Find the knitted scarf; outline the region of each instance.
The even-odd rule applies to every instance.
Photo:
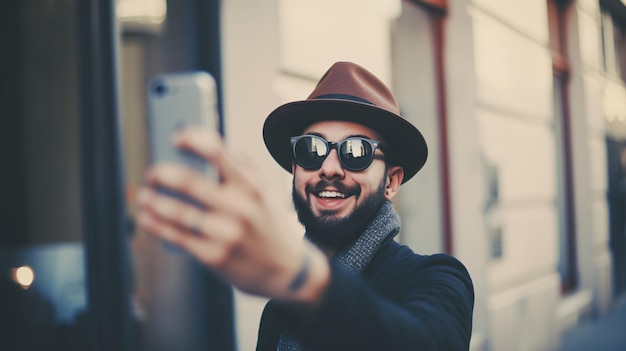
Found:
[[[375,254],[382,245],[392,239],[400,231],[400,217],[393,208],[391,201],[386,201],[381,206],[372,220],[366,227],[362,234],[351,244],[339,251],[332,259],[336,263],[353,273],[358,275],[362,274]],[[277,349],[277,351],[303,351],[305,349],[297,340],[287,333],[283,332],[280,337]]]

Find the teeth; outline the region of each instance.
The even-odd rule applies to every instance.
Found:
[[[319,197],[328,198],[345,198],[346,196],[345,194],[334,191],[323,191],[318,194]]]

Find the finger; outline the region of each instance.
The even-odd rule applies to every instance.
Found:
[[[214,131],[204,128],[188,128],[176,134],[174,141],[176,146],[196,153],[203,157],[213,164],[218,170],[222,181],[228,183],[235,183],[244,190],[251,190],[257,192],[259,184],[259,177],[255,176],[256,172],[250,170],[250,166],[251,160],[245,160],[228,153],[221,140]]]
[[[243,227],[233,217],[211,211],[202,211],[181,201],[160,194],[149,189],[141,189],[139,195],[140,203],[143,209],[163,221],[169,222],[178,227],[183,228],[192,233],[209,237],[220,245],[226,247],[235,246],[245,233]]]
[[[201,224],[202,212],[199,208],[195,206],[169,196],[162,195],[148,188],[140,189],[138,197],[139,203],[143,208],[166,221],[171,222],[178,226],[184,227],[190,230],[197,230]]]
[[[221,136],[215,131],[208,128],[186,128],[174,134],[173,143],[178,147],[190,151],[199,155],[216,166],[221,174],[223,170],[222,163],[225,157],[224,145]]]
[[[172,245],[180,248],[205,264],[221,272],[225,271],[226,267],[232,264],[232,258],[238,254],[240,241],[234,240],[214,240],[214,236],[199,235],[172,224],[148,212],[141,212],[137,220],[140,228],[149,234]],[[207,218],[205,226],[209,226],[213,227],[214,224],[220,227],[235,228],[225,223],[213,222]],[[221,235],[222,239],[229,235]],[[235,234],[230,237],[237,237]]]
[[[180,193],[188,196],[206,208],[219,212],[224,212],[229,215],[246,218],[251,218],[257,214],[254,204],[249,201],[250,191],[244,190],[244,187],[238,184],[221,185],[205,177],[198,173],[177,165],[171,164],[160,164],[155,166],[148,172],[147,179],[147,183],[154,188],[164,187],[176,193]]]
[[[187,196],[203,207],[212,207],[216,202],[211,195],[219,192],[218,183],[202,174],[180,165],[168,163],[156,164],[146,172],[146,183],[155,188],[166,188],[176,193],[182,194]]]
[[[207,213],[203,215],[199,230],[203,236],[208,237],[210,240],[202,242],[204,245],[189,241],[185,247],[189,252],[211,266],[220,269],[228,265],[232,264],[232,258],[238,254],[245,240],[245,234],[238,222],[229,217],[213,214],[215,213]],[[205,252],[205,245],[210,242],[212,246],[210,251]]]
[[[148,211],[141,211],[137,217],[137,224],[140,229],[160,239],[180,247],[179,243],[183,240],[186,235],[185,230],[182,229],[173,225],[169,222]]]

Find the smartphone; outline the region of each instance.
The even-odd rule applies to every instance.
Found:
[[[210,345],[216,342],[215,338],[207,335],[206,328],[215,320],[228,320],[230,311],[220,312],[213,306],[216,302],[206,298],[219,290],[211,282],[206,269],[190,255],[168,244],[157,245],[146,244],[138,247],[134,254],[138,273],[136,277],[136,295],[140,297],[137,304],[145,317],[142,322],[140,349],[154,351],[185,350],[198,351],[211,349]],[[218,178],[212,165],[193,153],[179,149],[172,144],[172,135],[184,127],[204,126],[217,129],[219,125],[217,102],[216,84],[212,76],[205,72],[192,72],[160,74],[152,79],[147,86],[149,150],[151,163],[164,162],[173,162],[183,164],[209,177]],[[159,189],[162,193],[202,207],[191,199],[166,189]]]
[[[215,79],[209,74],[202,71],[162,74],[153,78],[148,87],[148,102],[149,114],[148,123],[150,146],[151,163],[166,162],[173,162],[183,164],[213,179],[218,179],[215,170],[209,163],[194,153],[176,148],[172,143],[172,134],[183,128],[197,126],[202,126],[219,129],[218,102]],[[200,204],[185,196],[173,192],[167,189],[158,189],[163,193],[202,207]]]

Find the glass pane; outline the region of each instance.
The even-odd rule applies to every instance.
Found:
[[[0,137],[2,141],[0,191],[3,229],[0,233],[0,325],[2,331],[0,350],[81,350],[86,307],[86,282],[82,236],[78,117],[76,27],[75,3],[71,0],[43,1],[26,1],[13,0],[3,2],[0,21],[11,30],[4,32],[2,81],[8,89],[2,93],[3,125],[0,129]]]

